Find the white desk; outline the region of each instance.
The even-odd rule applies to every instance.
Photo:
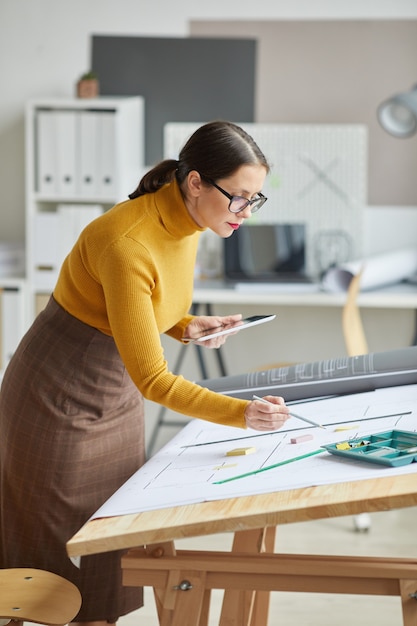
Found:
[[[237,290],[223,281],[207,281],[196,282],[194,293],[194,305],[210,305],[214,313],[221,314],[243,312],[245,316],[255,313],[278,313],[276,322],[246,334],[243,342],[227,341],[224,352],[230,359],[234,373],[236,369],[234,361],[248,371],[260,365],[255,361],[259,353],[261,363],[289,361],[294,362],[306,362],[335,357],[345,354],[345,345],[343,340],[341,311],[346,299],[346,293],[331,293],[322,291],[318,285],[276,286],[267,285],[264,289],[253,284]],[[359,293],[358,301],[370,352],[381,352],[417,344],[417,284],[400,283],[381,289]],[[242,345],[252,357],[253,365],[245,365],[244,355],[238,353]]]
[[[268,285],[264,288],[256,285],[249,285],[245,288],[236,288],[221,280],[196,281],[194,292],[194,302],[199,303],[244,305],[253,304],[272,306],[332,307],[343,307],[346,297],[346,293],[331,293],[322,291],[319,286],[309,285],[285,286],[284,284],[275,286]],[[359,308],[396,309],[417,309],[417,285],[400,283],[385,288],[361,293],[358,299]]]

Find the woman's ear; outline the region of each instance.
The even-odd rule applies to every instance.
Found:
[[[191,170],[187,176],[187,184],[189,193],[193,197],[199,197],[201,193],[202,187],[202,182],[200,174],[195,170]]]

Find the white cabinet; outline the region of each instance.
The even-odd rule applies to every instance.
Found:
[[[20,340],[23,336],[27,329],[29,322],[28,300],[27,296],[26,281],[22,278],[8,278],[0,277],[0,383],[4,372]]]
[[[28,102],[26,110],[26,269],[29,291],[32,301],[37,293],[47,293],[53,290],[62,262],[84,226],[102,212],[124,199],[135,189],[144,171],[144,101],[142,97],[102,97],[95,99],[42,99]]]

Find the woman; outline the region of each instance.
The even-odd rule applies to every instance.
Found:
[[[90,515],[144,463],[143,396],[188,416],[239,427],[270,431],[281,427],[289,416],[283,398],[268,396],[271,403],[230,398],[208,390],[168,371],[160,340],[162,332],[182,342],[204,329],[241,319],[241,315],[193,317],[187,313],[192,301],[194,265],[199,234],[209,228],[223,238],[228,237],[267,200],[260,192],[269,169],[266,159],[251,137],[235,124],[219,121],[204,125],[191,136],[177,160],[164,160],[144,176],[128,200],[116,206],[86,227],[65,261],[52,297],[23,339],[7,369],[0,394],[1,533],[0,567],[35,567],[52,571],[73,581],[80,589],[84,601],[76,622],[110,623],[142,605],[141,590],[121,586],[120,552],[82,558],[78,569],[66,555],[65,542],[86,522]],[[226,339],[222,337],[203,342],[206,347],[219,347]]]

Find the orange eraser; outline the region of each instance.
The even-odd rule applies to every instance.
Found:
[[[309,434],[303,434],[305,435],[301,435],[291,438],[290,441],[293,444],[300,443],[312,440],[313,439],[313,435]]]

